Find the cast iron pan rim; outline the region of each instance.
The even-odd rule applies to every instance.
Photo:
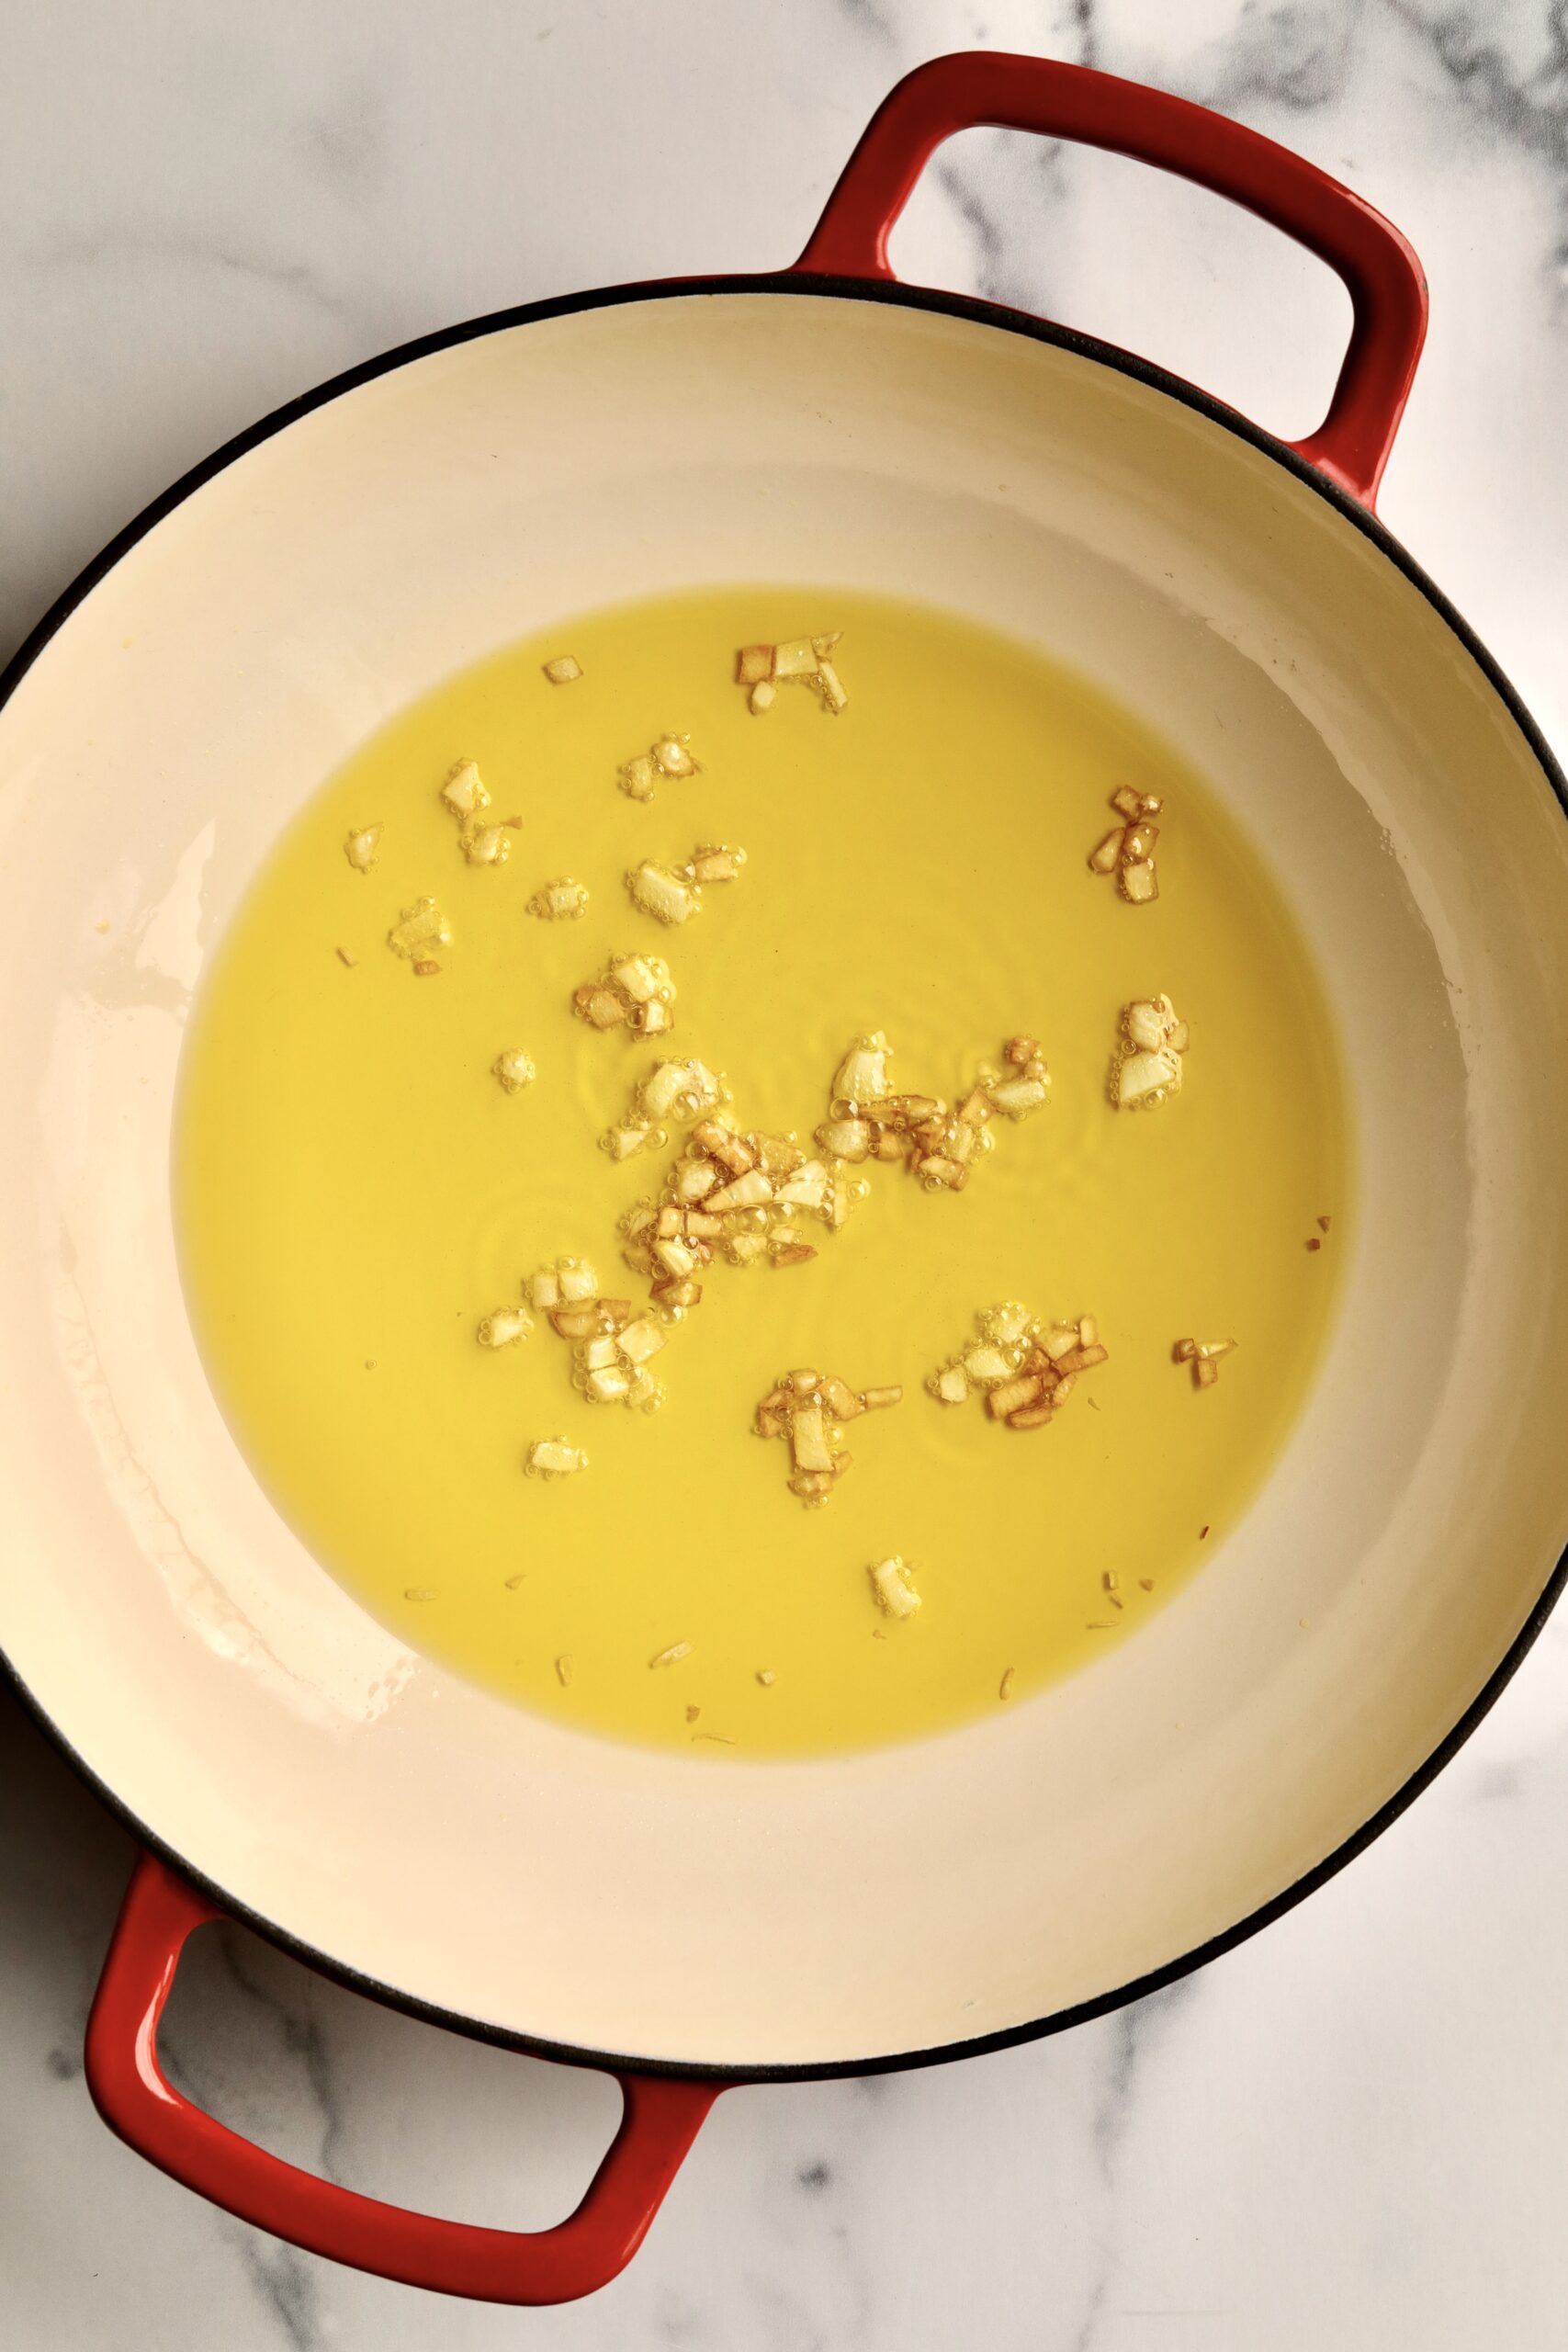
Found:
[[[1195,386],[1119,347],[1002,306],[905,285],[790,272],[659,281],[601,288],[504,310],[417,338],[348,370],[277,409],[227,443],[162,493],[104,548],[58,599],[0,675],[0,710],[71,613],[124,555],[197,490],[253,449],[325,404],[413,360],[513,327],[635,302],[761,293],[893,304],[952,316],[1058,347],[1134,379],[1205,417],[1272,459],[1332,507],[1393,564],[1453,633],[1498,695],[1529,745],[1560,808],[1568,818],[1568,782],[1509,680],[1463,618],[1376,516],[1283,443]],[[1360,1827],[1302,1878],[1248,1915],[1168,1963],[1088,2001],[993,2033],[920,2049],[815,2064],[684,2064],[565,2044],[477,2021],[406,1994],[337,1962],[238,1901],[220,1883],[196,1871],[96,1775],[1,1652],[0,1661],[28,1708],[81,1778],[135,1836],[235,1918],[283,1951],[334,1982],[428,2023],[502,2047],[589,2068],[737,2084],[840,2078],[900,2071],[1007,2049],[1085,2023],[1168,1986],[1249,1939],[1321,1887],[1387,1829],[1455,1755],[1503,1692],[1542,1628],[1568,1577],[1568,1550],[1563,1550],[1524,1625],[1481,1690],[1438,1745]]]

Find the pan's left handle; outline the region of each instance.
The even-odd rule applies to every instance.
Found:
[[[721,2085],[631,2074],[618,2075],[626,2105],[616,2136],[576,2211],[557,2227],[536,2233],[511,2233],[415,2214],[319,2179],[250,2143],[191,2104],[170,2084],[158,2061],[157,2029],[188,1935],[222,1914],[158,1860],[147,1854],[137,1864],[112,1939],[87,2029],[85,2072],[102,2117],[131,2147],[178,2181],[246,2221],[310,2252],[398,2281],[449,2294],[516,2305],[549,2305],[586,2296],[613,2279],[635,2254]]]

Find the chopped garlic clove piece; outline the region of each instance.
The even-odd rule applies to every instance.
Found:
[[[814,1401],[801,1405],[792,1415],[789,1432],[794,1464],[797,1473],[832,1473],[836,1466],[834,1454],[828,1440],[823,1408]]]
[[[860,1107],[887,1095],[890,1052],[885,1034],[877,1031],[857,1040],[842,1060],[832,1082],[833,1102]]]
[[[1021,1119],[1043,1105],[1048,1098],[1049,1077],[1042,1074],[993,1084],[987,1090],[993,1108],[1014,1120]]]
[[[493,1073],[508,1095],[519,1091],[533,1082],[536,1075],[536,1067],[531,1057],[519,1048],[501,1053],[492,1068]]]
[[[661,1351],[667,1343],[665,1334],[648,1317],[640,1317],[626,1326],[618,1336],[618,1345],[622,1355],[635,1365],[642,1365]]]
[[[1090,854],[1088,862],[1091,871],[1102,875],[1111,872],[1119,862],[1125,832],[1125,828],[1118,828],[1104,837]]]
[[[637,1125],[609,1129],[601,1139],[602,1146],[613,1159],[621,1162],[648,1149],[660,1148],[654,1138],[662,1136],[657,1128]]]
[[[745,851],[716,844],[701,846],[694,850],[687,870],[693,881],[699,885],[727,882],[739,878],[740,870],[747,863]]]
[[[774,681],[815,675],[818,667],[819,657],[814,645],[808,638],[781,641],[773,650],[773,676]]]
[[[993,1345],[978,1345],[967,1351],[962,1361],[963,1370],[970,1382],[977,1385],[989,1386],[1006,1380],[1016,1368],[1008,1352]]]
[[[388,944],[398,956],[412,962],[428,960],[428,952],[432,947],[450,945],[452,933],[446,919],[434,899],[425,897],[401,911],[399,922],[388,933]]]
[[[701,908],[701,890],[671,870],[649,860],[626,873],[625,885],[635,904],[660,922],[669,925],[683,923]]]
[[[671,1118],[686,1125],[716,1107],[725,1092],[718,1078],[705,1065],[694,1058],[684,1061],[661,1060],[642,1082],[637,1094],[643,1113],[651,1119]]]
[[[825,708],[832,715],[839,715],[847,705],[848,696],[835,668],[828,660],[821,660],[817,673],[816,684]]]
[[[641,1005],[671,993],[668,968],[657,958],[631,956],[611,965],[608,976],[634,1004]]]
[[[344,844],[344,854],[352,868],[360,873],[368,872],[375,862],[384,826],[378,822],[370,826],[349,834]]]
[[[668,734],[650,746],[652,759],[660,771],[667,777],[687,778],[700,773],[700,767],[689,750],[689,739]]]
[[[580,1304],[593,1300],[599,1295],[599,1280],[592,1262],[570,1258],[558,1260],[556,1270],[561,1303],[570,1305]]]
[[[1128,902],[1135,905],[1151,903],[1159,898],[1155,862],[1151,859],[1139,863],[1122,865],[1117,879],[1122,895]]]
[[[970,1392],[970,1385],[966,1373],[960,1365],[950,1365],[932,1375],[928,1384],[931,1392],[941,1403],[956,1406],[965,1401]]]
[[[583,675],[581,665],[574,656],[569,654],[549,659],[542,666],[544,674],[548,682],[556,685],[575,682]]]
[[[737,1178],[729,1184],[710,1194],[706,1205],[714,1213],[723,1215],[737,1210],[759,1207],[773,1198],[773,1183],[760,1169],[754,1169]]]
[[[440,797],[450,812],[460,819],[471,818],[489,807],[491,797],[481,779],[477,763],[470,759],[457,763],[441,788]]]
[[[465,825],[459,838],[460,846],[467,861],[473,865],[492,865],[505,863],[510,854],[510,840],[506,830],[499,825],[474,827]]]
[[[828,1122],[816,1132],[816,1141],[829,1156],[852,1164],[865,1160],[871,1147],[872,1132],[870,1125],[865,1121],[843,1119]]]
[[[762,681],[753,685],[749,693],[748,705],[750,711],[754,715],[762,715],[772,707],[777,697],[777,690],[771,681]]]
[[[617,774],[620,789],[628,797],[642,801],[651,800],[654,794],[658,773],[653,757],[649,754],[641,754],[624,763]]]
[[[476,1335],[479,1345],[489,1350],[497,1350],[515,1344],[528,1336],[533,1329],[532,1317],[521,1307],[502,1307],[479,1322]]]
[[[885,1614],[898,1620],[907,1620],[914,1615],[921,1605],[921,1598],[913,1587],[910,1568],[900,1555],[893,1555],[869,1567],[868,1576],[876,1603]]]
[[[772,645],[755,644],[740,648],[737,657],[736,679],[738,684],[750,686],[767,680],[772,676],[775,649]]]
[[[1145,1051],[1157,1051],[1167,1044],[1168,1022],[1163,1004],[1159,1001],[1130,1002],[1125,1011],[1124,1023],[1127,1035],[1134,1046]]]
[[[579,920],[587,910],[591,896],[586,887],[569,876],[561,876],[543,885],[526,903],[526,912],[544,921]]]
[[[1181,1060],[1168,1048],[1157,1051],[1135,1053],[1123,1057],[1117,1070],[1116,1097],[1117,1107],[1133,1107],[1142,1104],[1156,1104],[1179,1089],[1181,1079]]]
[[[819,1160],[807,1161],[777,1190],[776,1197],[781,1204],[817,1209],[823,1205],[827,1198],[829,1182],[827,1169]]]
[[[573,1446],[561,1437],[533,1442],[525,1458],[525,1468],[528,1473],[547,1480],[573,1476],[586,1468],[589,1457],[583,1449]]]

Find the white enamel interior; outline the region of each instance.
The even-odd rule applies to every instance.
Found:
[[[1519,729],[1433,608],[1348,522],[1273,461],[1174,400],[1078,356],[955,317],[862,300],[690,294],[489,334],[393,371],[308,415],[215,477],[124,556],[47,645],[0,718],[0,837],[4,856],[0,1325],[0,1636],[20,1676],[85,1761],[154,1834],[261,1918],[400,1993],[508,2030],[667,2061],[825,2064],[977,2037],[1086,2000],[1178,1958],[1291,1885],[1372,1815],[1443,1738],[1508,1649],[1568,1532],[1562,1419],[1568,1343],[1560,1185],[1568,1153],[1568,831]],[[172,1091],[190,993],[254,865],[292,809],[368,729],[478,652],[578,608],[705,581],[788,576],[910,594],[999,624],[1079,665],[1140,710],[1204,771],[1271,862],[1323,960],[1355,1092],[1359,1194],[1335,1243],[1350,1253],[1344,1312],[1303,1423],[1254,1510],[1182,1600],[1075,1681],[976,1729],[869,1758],[794,1766],[676,1759],[579,1737],[484,1695],[404,1649],[319,1569],[261,1496],[208,1393],[177,1285],[166,1181]]]

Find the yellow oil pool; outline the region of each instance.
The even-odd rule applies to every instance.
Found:
[[[518,1702],[585,1729],[727,1759],[818,1752],[909,1738],[1011,1704],[1128,1639],[1180,1589],[1264,1477],[1303,1398],[1327,1321],[1347,1190],[1347,1139],[1328,1019],[1308,953],[1273,881],[1201,781],[1118,705],[1018,644],[935,611],[828,589],[739,587],[597,613],[483,661],[398,717],[313,795],[254,881],[212,967],[187,1043],[174,1170],[186,1285],[213,1387],[258,1479],[324,1566],[418,1649]],[[572,1351],[542,1317],[519,1345],[482,1348],[476,1327],[563,1252],[592,1261],[602,1293],[646,1304],[649,1282],[622,1264],[619,1223],[681,1148],[615,1163],[598,1143],[660,1057],[696,1056],[728,1084],[728,1120],[812,1141],[847,1046],[879,1030],[894,1047],[893,1086],[956,1102],[1015,1034],[1038,1038],[1053,1080],[1045,1108],[997,1134],[961,1193],[925,1189],[898,1164],[852,1168],[868,1194],[808,1261],[703,1268],[703,1296],[652,1364],[667,1400],[652,1414],[588,1402],[572,1385]],[[1092,1315],[1108,1352],[1044,1428],[1018,1430],[928,1395],[926,1378],[974,1338],[976,1310],[1015,1299],[1046,1320]],[[790,1494],[791,1448],[753,1434],[755,1404],[793,1366],[905,1393],[844,1430],[853,1462],[818,1508]],[[1190,1028],[1180,1092],[1150,1111],[1114,1111],[1106,1082],[1123,1004],[1165,992]],[[677,986],[673,1034],[653,1042],[574,1016],[573,990],[632,949],[663,956]],[[831,628],[849,706],[837,716],[797,684],[757,717],[734,680],[737,648]],[[1161,796],[1157,902],[1134,907],[1086,865],[1119,787]],[[634,908],[624,877],[644,857],[675,867],[709,842],[744,849],[745,868],[674,928]],[[458,759],[477,761],[496,819],[517,818],[504,864],[470,865],[439,790]],[[617,770],[667,729],[686,737],[702,771],[639,802],[617,787]],[[451,932],[423,977],[387,943],[403,910],[433,899]],[[921,1606],[905,1620],[879,1609],[867,1569],[892,1555],[906,1560]],[[556,1435],[587,1451],[588,1467],[558,1481],[524,1475],[528,1447]],[[570,875],[591,893],[582,919],[547,922],[526,910],[540,885]],[[1170,1353],[1183,1336],[1239,1342],[1204,1391]],[[535,1081],[509,1093],[493,1065],[522,1050]],[[368,871],[350,865],[345,837],[381,827]],[[583,674],[552,685],[541,664],[566,653]]]

